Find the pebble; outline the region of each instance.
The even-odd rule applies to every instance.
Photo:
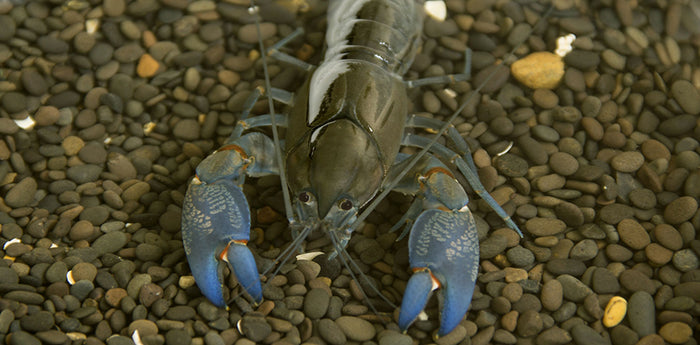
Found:
[[[34,200],[34,196],[36,192],[38,187],[37,183],[34,178],[30,177],[26,177],[20,181],[9,190],[5,196],[4,200],[6,205],[14,208],[18,208],[26,206]]]
[[[644,162],[644,157],[641,152],[633,151],[627,151],[629,152],[624,152],[617,155],[611,159],[610,164],[612,168],[620,172],[630,173],[635,172],[640,168]]]
[[[632,219],[623,219],[618,225],[617,230],[620,236],[621,241],[626,245],[632,249],[638,250],[643,249],[651,242],[649,235],[643,227],[639,223]]]
[[[304,311],[307,316],[311,319],[319,319],[325,315],[329,305],[330,299],[330,295],[323,289],[319,288],[315,288],[310,290],[305,297],[304,302]]]
[[[579,168],[579,164],[575,157],[567,153],[563,152],[556,152],[550,156],[549,163],[550,166],[554,172],[562,176],[569,176],[574,174]]]
[[[370,340],[376,335],[376,331],[373,325],[369,322],[360,318],[351,316],[342,316],[335,320],[335,322],[340,328],[348,339],[355,341],[361,342]]]
[[[338,324],[330,319],[320,319],[317,325],[319,333],[324,340],[329,343],[335,345],[339,345],[347,343],[347,337]]]
[[[237,35],[238,39],[246,43],[253,44],[257,43],[259,39],[264,41],[268,39],[277,34],[277,26],[272,23],[260,23],[260,38],[258,35],[257,30],[255,24],[247,24],[242,26],[238,31]]]
[[[584,324],[576,324],[571,330],[571,335],[574,341],[578,344],[603,345],[609,344],[608,343],[605,338],[592,328]]]
[[[547,52],[535,52],[515,62],[511,66],[511,72],[516,80],[533,89],[554,89],[559,83],[564,75],[564,63],[558,55]]]
[[[158,71],[160,67],[160,63],[149,54],[143,54],[139,59],[136,71],[138,75],[143,78],[149,78],[154,76]]]
[[[693,197],[689,196],[682,196],[667,205],[664,211],[664,219],[668,222],[672,224],[678,224],[683,222],[691,218],[696,212],[698,208],[698,204],[697,200]]]
[[[689,325],[685,323],[681,322],[669,322],[660,328],[659,335],[667,342],[673,344],[684,344],[689,341],[692,335],[693,331]]]
[[[591,280],[591,286],[594,291],[599,294],[610,294],[617,293],[620,289],[620,285],[617,278],[611,271],[606,268],[598,267],[593,272]]]
[[[687,80],[680,79],[671,84],[671,93],[673,97],[683,109],[686,113],[694,115],[700,114],[700,92]]]
[[[604,315],[602,321],[604,326],[611,328],[619,324],[624,318],[627,312],[627,301],[623,298],[619,296],[613,296],[608,303],[605,308]]]
[[[526,222],[525,227],[528,233],[537,236],[549,236],[556,235],[562,232],[566,229],[566,224],[562,221],[558,219],[548,218],[532,218]]]
[[[559,276],[556,278],[561,284],[563,289],[564,297],[569,300],[575,302],[580,302],[584,300],[587,295],[594,293],[591,289],[582,282],[576,278],[570,275],[565,274]]]
[[[652,297],[649,293],[642,291],[636,291],[630,298],[628,304],[628,319],[631,327],[640,337],[644,337],[648,335],[656,332],[655,311],[655,305]]]
[[[561,283],[557,279],[553,279],[546,282],[542,287],[541,295],[542,305],[546,310],[553,311],[559,309],[563,301],[563,288]]]

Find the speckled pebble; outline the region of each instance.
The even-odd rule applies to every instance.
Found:
[[[700,260],[696,254],[692,250],[688,249],[681,249],[683,250],[676,251],[673,255],[672,261],[675,268],[682,272],[687,272],[699,268]]]
[[[621,239],[624,244],[633,249],[637,250],[642,249],[650,243],[650,239],[649,235],[643,227],[639,223],[632,219],[623,219],[618,225],[617,229]]]
[[[641,167],[644,162],[644,156],[640,152],[634,151],[627,151],[629,152],[624,152],[612,158],[610,163],[613,168],[618,171],[623,172],[631,173],[637,171]]]
[[[683,196],[673,201],[667,205],[664,211],[664,218],[668,223],[675,224],[681,223],[691,218],[696,212],[698,208],[698,203],[696,199],[692,197],[688,196]]]
[[[562,232],[566,229],[566,224],[562,221],[558,219],[548,218],[532,218],[526,222],[525,227],[528,233],[537,236],[550,236],[558,234]]]

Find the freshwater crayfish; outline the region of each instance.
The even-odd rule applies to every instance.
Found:
[[[258,303],[264,297],[254,257],[247,246],[251,224],[249,207],[241,187],[247,176],[280,175],[285,196],[287,217],[295,240],[282,255],[285,262],[311,231],[320,230],[329,236],[335,249],[331,257],[338,256],[350,271],[344,249],[353,233],[379,201],[392,191],[415,195],[415,201],[397,225],[406,225],[409,236],[409,260],[413,274],[406,287],[398,320],[399,328],[406,330],[424,308],[432,292],[438,288],[441,316],[438,337],[450,333],[464,317],[471,301],[479,266],[479,245],[474,218],[467,206],[470,198],[447,164],[453,165],[472,187],[504,221],[507,226],[520,233],[518,227],[488,193],[480,182],[466,142],[450,123],[408,114],[406,87],[450,81],[449,77],[413,83],[402,80],[420,46],[423,16],[421,0],[336,0],[329,3],[325,54],[322,64],[314,67],[271,49],[278,58],[312,71],[305,83],[294,95],[288,116],[276,114],[271,106],[274,95],[284,98],[284,92],[272,89],[266,72],[266,90],[258,90],[247,100],[243,116],[224,145],[201,162],[187,191],[182,214],[182,231],[185,250],[194,277],[202,293],[217,306],[227,306],[217,268],[220,260],[228,261],[242,287]],[[270,105],[270,114],[246,118],[253,105],[263,93],[267,95]],[[249,129],[271,126],[274,138]],[[407,145],[422,150],[413,156],[398,151]],[[432,139],[411,133],[423,129],[437,134]],[[277,137],[277,127],[286,128],[284,143]],[[436,142],[443,135],[450,142],[450,147]]]

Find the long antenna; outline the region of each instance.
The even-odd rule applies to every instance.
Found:
[[[254,0],[250,0],[251,5],[248,11],[251,15],[255,15],[255,24],[263,67],[265,84],[265,92],[267,97],[269,109],[271,116],[271,128],[273,136],[273,140],[275,145],[275,152],[279,169],[279,174],[285,205],[285,213],[287,218],[290,223],[294,220],[291,202],[286,177],[286,171],[283,158],[275,115],[274,104],[271,89],[272,89],[268,70],[266,53],[262,37],[260,24],[259,9],[254,3]]]

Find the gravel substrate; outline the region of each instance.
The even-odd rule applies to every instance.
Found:
[[[435,298],[427,306],[428,320],[416,322],[405,335],[398,331],[396,310],[326,257],[286,264],[265,286],[265,302],[256,307],[238,297],[226,311],[209,304],[194,284],[181,242],[180,216],[185,190],[197,164],[228,137],[252,88],[262,84],[262,68],[247,0],[209,1],[167,0],[52,0],[23,2],[0,0],[0,267],[0,344],[220,345],[273,344],[429,344],[697,344],[700,312],[700,211],[700,25],[698,1],[555,1],[556,9],[530,38],[525,36],[547,8],[536,3],[471,0],[448,0],[448,21],[427,21],[422,49],[406,79],[460,72],[465,46],[474,49],[472,81],[410,90],[413,112],[445,119],[492,70],[497,73],[454,123],[470,144],[484,185],[524,231],[521,239],[478,199],[471,203],[481,239],[481,269],[474,298],[465,320],[444,338],[433,339],[440,318]],[[347,246],[360,268],[392,303],[399,304],[409,275],[406,238],[397,242],[398,233],[387,232],[412,202],[409,197],[391,193]],[[320,0],[309,1],[309,11],[297,11],[298,1],[261,1],[263,40],[269,46],[302,25],[307,32],[284,50],[317,64],[321,56],[326,5]],[[284,217],[279,180],[273,176],[250,181],[245,186],[255,220],[250,243],[261,270],[267,268],[291,239]],[[515,61],[508,53],[521,40],[526,42],[514,52],[518,59],[537,51],[554,52],[557,37],[575,33],[574,50],[563,59],[566,72],[556,88],[532,90],[514,79],[509,68],[492,66],[500,60]],[[274,86],[294,91],[306,75],[298,69],[272,62],[270,66]],[[329,240],[320,235],[307,239],[306,249],[330,252]],[[225,270],[227,296],[240,293],[234,277]],[[31,116],[37,124],[25,130],[15,122]],[[605,309],[615,295],[625,299],[613,308]],[[368,293],[376,314],[362,298],[361,288]],[[260,101],[253,112],[265,113],[267,101]]]

